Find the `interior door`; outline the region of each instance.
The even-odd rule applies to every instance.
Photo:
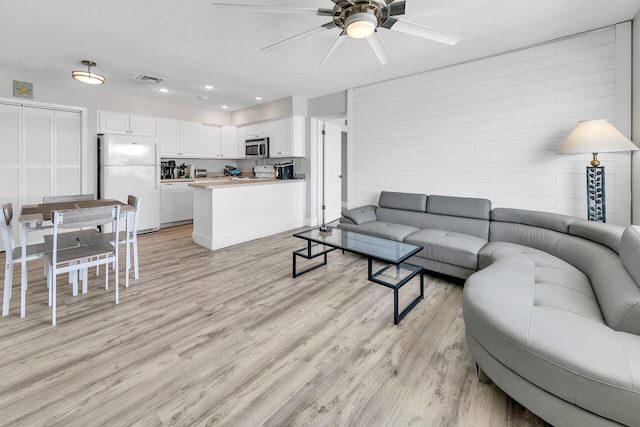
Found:
[[[341,127],[332,123],[324,122],[325,136],[325,163],[324,167],[325,179],[325,208],[326,222],[328,223],[341,217],[341,194],[342,190],[341,165],[341,151],[342,147],[341,132]]]

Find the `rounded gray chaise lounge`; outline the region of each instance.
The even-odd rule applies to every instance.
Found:
[[[490,209],[490,201],[479,199],[382,192],[378,207],[370,206],[344,211],[339,228],[420,244],[426,248],[408,262],[423,265],[427,269],[467,279],[464,286],[463,309],[468,347],[477,364],[479,377],[484,380],[490,379],[509,395],[546,421],[559,426],[640,426],[640,229],[585,221],[574,217],[544,212],[502,208]],[[486,221],[487,233],[466,234],[470,231],[483,230],[483,225],[477,221]],[[461,225],[465,219],[471,220],[466,226]]]

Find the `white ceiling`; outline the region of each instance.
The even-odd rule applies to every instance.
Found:
[[[210,0],[107,0],[103,1],[71,0],[0,0],[0,14],[4,17],[0,26],[0,66],[37,75],[69,78],[72,70],[83,69],[79,62],[86,58],[98,63],[95,71],[105,76],[109,88],[216,109],[228,104],[230,111],[292,95],[311,98],[375,82],[467,61],[614,24],[632,19],[640,9],[640,0],[408,0],[405,19],[461,35],[463,40],[453,47],[384,29],[379,30],[391,57],[391,63],[381,66],[366,40],[347,39],[327,67],[317,67],[341,30],[333,29],[270,51],[260,51],[261,48],[330,21],[326,17],[241,11],[213,7]],[[291,0],[225,0],[229,3],[330,8],[334,5],[330,0],[295,1]],[[168,94],[158,93],[158,85],[142,84],[133,79],[141,73],[164,78],[162,86],[171,90]],[[201,87],[208,82],[217,88],[210,92]],[[210,97],[206,102],[197,98],[202,94]]]

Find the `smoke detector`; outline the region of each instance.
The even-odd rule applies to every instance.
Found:
[[[152,76],[144,74],[140,74],[136,79],[137,80],[144,83],[157,84],[161,83],[165,79],[161,78]]]

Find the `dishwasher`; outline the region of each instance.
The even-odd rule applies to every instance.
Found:
[[[162,227],[170,226],[193,221],[193,188],[188,186],[189,182],[165,182],[161,184],[161,204],[160,221]]]

